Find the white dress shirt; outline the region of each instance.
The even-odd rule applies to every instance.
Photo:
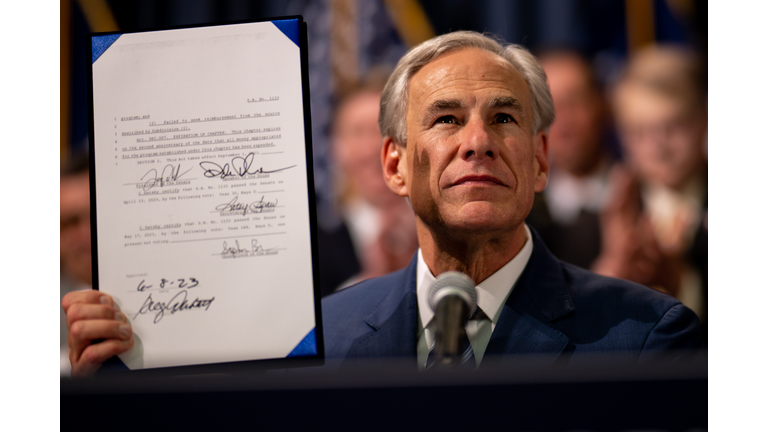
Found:
[[[482,319],[469,321],[465,328],[473,351],[476,364],[479,365],[483,357],[493,331],[501,313],[502,308],[532,254],[533,245],[531,233],[526,224],[526,241],[520,252],[510,261],[492,275],[483,281],[477,287],[478,308],[486,315]],[[426,366],[429,350],[434,341],[434,323],[432,319],[434,314],[428,303],[428,292],[436,278],[431,272],[424,261],[421,249],[419,249],[417,267],[417,292],[419,315],[419,336],[417,344],[417,358],[419,369],[423,370]]]
[[[609,178],[610,166],[607,161],[603,161],[595,172],[583,178],[577,178],[563,171],[552,170],[543,196],[549,210],[550,215],[555,222],[564,225],[573,224],[578,218],[582,210],[597,214],[604,208],[611,194]]]

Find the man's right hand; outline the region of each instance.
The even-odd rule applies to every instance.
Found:
[[[111,357],[127,351],[134,345],[131,327],[124,314],[114,307],[113,299],[108,295],[98,290],[69,292],[62,300],[62,305],[67,317],[69,355],[73,377],[91,376],[96,372],[103,362]],[[101,340],[97,343],[91,343],[95,340]]]

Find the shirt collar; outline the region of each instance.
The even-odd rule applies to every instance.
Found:
[[[525,224],[526,241],[522,249],[515,257],[476,287],[478,296],[478,306],[495,325],[498,320],[502,306],[505,302],[525,267],[532,253],[533,245],[532,236],[529,228]],[[428,303],[428,293],[435,279],[425,262],[420,247],[417,260],[417,293],[419,312],[423,329],[428,325],[434,314]]]

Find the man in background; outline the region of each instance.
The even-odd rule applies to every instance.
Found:
[[[602,91],[598,84],[591,66],[584,57],[573,51],[560,50],[547,52],[539,55],[540,62],[546,74],[557,116],[550,130],[550,146],[551,170],[548,186],[541,194],[537,194],[532,211],[526,221],[539,232],[548,248],[563,261],[589,269],[600,253],[601,241],[599,215],[606,203],[609,191],[608,173],[613,162],[605,144],[607,114]]]
[[[362,280],[383,275],[407,266],[417,247],[417,243],[414,214],[407,202],[392,192],[385,183],[380,159],[382,139],[378,124],[380,98],[388,73],[374,67],[363,79],[360,85],[341,100],[336,111],[332,127],[331,139],[337,209],[340,219],[336,227],[320,227],[318,234],[320,257],[321,290],[323,296]]]
[[[707,131],[707,106],[705,69],[693,52],[677,46],[653,46],[640,51],[632,57],[616,85],[612,99],[620,141],[625,155],[625,164],[614,176],[615,190],[604,215],[606,259],[595,270],[602,274],[630,279],[668,293],[696,312],[706,327],[707,259],[707,160],[705,150]]]
[[[92,283],[90,220],[90,196],[88,155],[80,155],[73,158],[63,169],[60,179],[60,301],[69,292],[79,290],[91,289]],[[61,368],[62,375],[68,375],[70,368],[68,356],[66,314],[61,309],[60,316]]]

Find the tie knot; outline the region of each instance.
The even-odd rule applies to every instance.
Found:
[[[490,319],[483,311],[479,306],[476,309],[475,313],[468,319],[472,320],[478,320]]]

